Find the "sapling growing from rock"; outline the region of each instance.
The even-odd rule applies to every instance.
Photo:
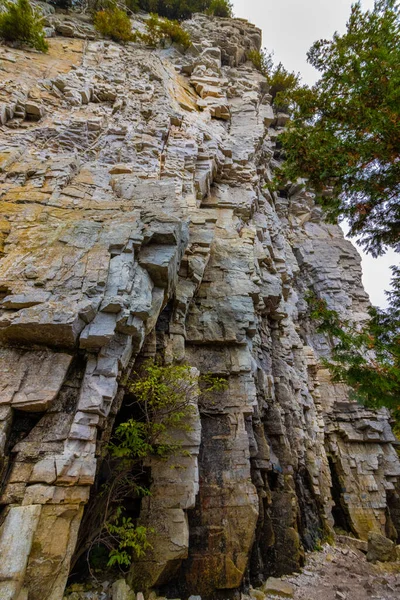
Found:
[[[151,546],[148,540],[149,528],[139,524],[125,510],[125,503],[149,495],[150,491],[144,481],[143,461],[147,458],[166,460],[173,456],[186,455],[179,438],[179,432],[190,432],[196,411],[195,407],[198,397],[221,391],[226,388],[226,380],[209,374],[199,376],[198,371],[186,364],[178,365],[162,365],[156,361],[149,360],[144,363],[138,371],[133,374],[127,388],[132,401],[129,406],[132,417],[118,424],[106,449],[107,481],[103,484],[87,518],[86,529],[94,534],[79,553],[87,552],[89,567],[92,572],[91,555],[101,546],[106,548],[108,554],[107,567],[117,566],[123,569],[129,567],[134,558],[140,558]]]

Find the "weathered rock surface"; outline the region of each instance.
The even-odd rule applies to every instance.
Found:
[[[310,288],[337,310],[356,320],[365,319],[369,301],[362,287],[359,255],[338,227],[325,224],[311,194],[296,184],[280,195],[267,190],[279,153],[275,141],[288,116],[273,113],[265,80],[246,59],[249,50],[261,47],[260,31],[243,20],[211,19],[200,14],[186,24],[194,43],[184,55],[174,48],[157,51],[95,39],[87,22],[59,17],[54,29],[68,37],[51,39],[48,56],[0,47],[2,89],[0,119],[0,442],[2,483],[0,544],[5,556],[0,566],[0,598],[9,600],[61,600],[83,513],[98,470],[100,452],[123,400],[126,378],[139,357],[161,351],[167,361],[186,361],[200,372],[227,377],[228,389],[207,400],[194,398],[193,431],[182,441],[185,451],[178,469],[150,460],[152,495],[143,501],[139,519],[154,528],[151,552],[133,565],[129,580],[137,591],[155,587],[186,598],[192,594],[216,598],[241,587],[246,573],[256,588],[270,576],[293,572],[304,562],[304,556],[334,524],[366,540],[370,531],[395,538],[400,534],[399,462],[387,411],[368,411],[351,402],[345,388],[332,385],[320,363],[330,346],[309,321],[305,296]]]

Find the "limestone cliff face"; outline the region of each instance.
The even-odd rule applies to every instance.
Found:
[[[229,597],[249,581],[258,584],[270,575],[293,571],[302,563],[304,553],[336,524],[364,539],[370,529],[397,537],[400,527],[398,484],[400,469],[387,413],[368,411],[351,402],[344,387],[332,385],[319,360],[330,348],[308,319],[305,295],[309,288],[354,319],[364,319],[369,300],[362,287],[359,255],[338,227],[325,224],[310,192],[293,185],[284,196],[270,195],[267,185],[279,155],[275,141],[288,116],[274,113],[264,78],[247,61],[248,50],[261,48],[261,32],[244,20],[213,19],[198,15],[186,24],[194,43],[184,55],[177,49],[154,51],[95,39],[89,25],[54,21],[57,30],[77,37],[52,38],[48,56],[0,47],[1,72],[0,231],[0,425],[1,470],[0,599],[59,600],[63,595],[82,519],[99,466],[99,452],[123,403],[127,377],[139,358],[161,352],[166,361],[186,361],[202,372],[227,377],[228,388],[210,402],[200,400],[192,431],[182,440],[186,451],[178,470],[150,461],[152,495],[143,500],[139,520],[154,527],[153,550],[133,566],[130,576],[138,589],[153,587],[211,598]]]

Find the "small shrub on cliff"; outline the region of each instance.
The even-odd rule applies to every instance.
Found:
[[[268,82],[274,106],[279,110],[290,111],[294,93],[300,88],[300,75],[293,72],[288,72],[281,62],[274,66],[272,54],[264,49],[260,51],[253,50],[248,53],[248,59],[252,61],[254,65],[266,78]]]
[[[186,365],[171,365],[165,366],[149,361],[143,365],[142,370],[128,388],[135,399],[134,403],[143,418],[138,420],[132,418],[120,424],[115,431],[114,439],[110,444],[111,457],[120,460],[138,460],[150,455],[163,457],[169,455],[179,449],[169,436],[170,430],[177,427],[180,431],[188,428],[187,422],[193,410],[191,404],[197,382],[197,378],[192,374],[190,366]]]
[[[292,99],[292,93],[299,88],[300,79],[300,75],[287,71],[281,62],[278,65],[274,67],[268,78],[268,82],[270,86],[270,93],[272,96],[275,106],[279,109],[285,110],[289,109]]]
[[[135,31],[134,38],[137,41],[141,41],[148,45],[155,47],[159,45],[165,46],[168,40],[173,43],[183,46],[185,49],[189,47],[191,41],[189,33],[185,31],[177,21],[166,19],[159,19],[157,15],[152,14],[146,22],[146,33],[144,34]]]
[[[273,62],[272,53],[269,53],[264,49],[260,51],[254,50],[249,51],[247,56],[248,58],[259,72],[267,78],[273,67]]]
[[[38,11],[31,6],[28,0],[19,0],[15,3],[11,2],[5,2],[1,4],[6,10],[0,14],[0,36],[7,41],[20,41],[42,52],[47,52],[48,48],[43,28],[42,18]]]
[[[227,0],[212,0],[207,11],[208,14],[213,15],[219,17],[231,18],[233,15],[233,7],[232,3]]]
[[[181,20],[189,18],[196,12],[201,12],[223,17],[232,17],[232,3],[228,0],[137,0],[138,8],[147,12],[154,13],[167,18]]]
[[[110,38],[115,41],[124,43],[135,40],[134,36],[132,32],[131,22],[128,16],[125,12],[114,5],[97,12],[94,17],[94,27],[103,35]]]

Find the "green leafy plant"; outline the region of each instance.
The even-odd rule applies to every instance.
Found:
[[[133,554],[138,558],[144,556],[147,550],[151,548],[151,544],[148,542],[147,535],[152,531],[143,526],[137,525],[133,522],[132,518],[123,516],[121,507],[118,507],[114,514],[106,524],[107,533],[117,542],[117,547],[113,547],[110,551],[107,566],[112,567],[117,564],[120,567],[129,567],[132,561]]]
[[[87,515],[84,527],[91,533],[96,532],[81,549],[80,554],[87,551],[89,564],[92,551],[96,563],[102,555],[98,547],[106,547],[108,554],[107,567],[128,568],[134,556],[140,557],[151,547],[147,537],[151,530],[138,524],[125,510],[125,506],[134,500],[149,495],[149,489],[143,482],[143,460],[149,457],[160,460],[165,460],[172,456],[184,453],[179,437],[179,432],[191,431],[192,419],[195,413],[194,402],[199,394],[204,395],[225,389],[227,383],[224,379],[208,375],[199,378],[194,370],[188,365],[165,365],[152,361],[146,361],[134,375],[128,387],[132,417],[118,424],[107,447],[107,467],[108,477],[96,496],[96,501]]]
[[[171,435],[177,429],[182,431],[189,430],[191,426],[190,421],[194,409],[191,403],[196,391],[198,379],[189,365],[169,365],[163,366],[155,362],[149,361],[143,365],[141,372],[129,386],[130,393],[134,395],[135,399],[131,406],[136,406],[142,416],[141,420],[131,419],[122,423],[116,428],[114,437],[109,446],[112,458],[127,460],[138,460],[150,455],[162,457],[168,456],[180,449],[180,445],[175,442]]]
[[[311,88],[301,88],[295,92],[295,111],[290,127],[280,136],[286,158],[277,181],[295,181],[300,177],[308,179],[328,217],[332,222],[345,219],[349,222],[351,236],[361,236],[359,243],[374,256],[383,254],[389,246],[400,253],[400,7],[397,0],[376,0],[373,10],[363,12],[359,1],[353,5],[346,32],[342,36],[336,33],[331,40],[318,40],[308,52],[308,60],[320,73],[320,80]]]
[[[135,40],[132,30],[131,22],[126,12],[122,10],[115,5],[110,5],[110,7],[96,12],[94,18],[94,26],[101,34],[117,42],[126,43]]]
[[[43,19],[39,12],[31,6],[29,0],[17,0],[17,3],[4,1],[1,5],[5,10],[0,13],[0,36],[7,41],[16,42],[14,41],[22,42],[42,52],[47,52],[48,48],[43,27]]]
[[[146,33],[134,32],[135,41],[140,41],[150,46],[155,47],[159,45],[165,46],[168,41],[180,45],[186,50],[190,45],[191,41],[189,33],[183,29],[178,21],[166,19],[161,19],[155,14],[151,14],[149,19],[146,22]]]

